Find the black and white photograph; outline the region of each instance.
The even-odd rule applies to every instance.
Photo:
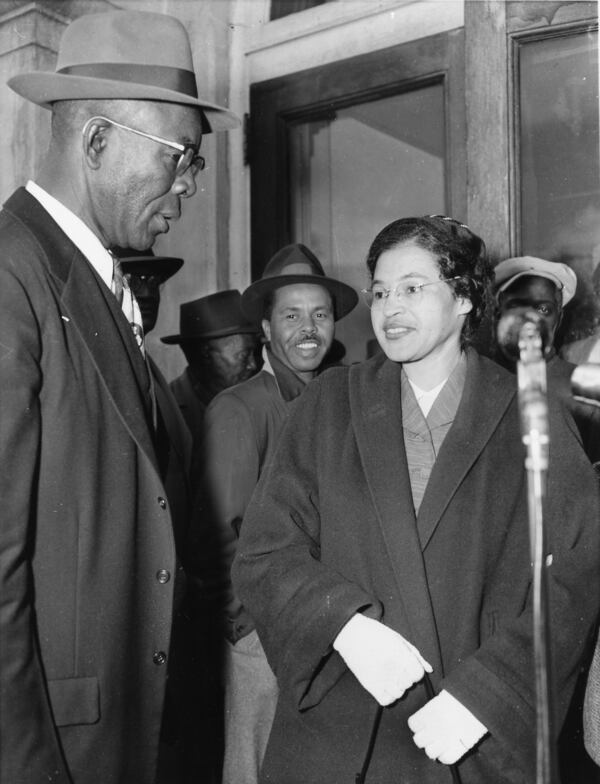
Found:
[[[600,784],[600,133],[598,0],[0,0],[0,784]]]

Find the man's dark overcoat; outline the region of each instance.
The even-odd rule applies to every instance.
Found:
[[[157,464],[149,420],[148,374],[120,306],[86,260],[35,199],[21,189],[10,198],[0,216],[0,492],[2,503],[0,538],[0,781],[10,784],[153,784],[169,651],[176,563],[171,514]]]
[[[431,683],[436,693],[445,687],[484,723],[490,734],[458,765],[463,784],[535,781],[535,713],[526,482],[514,375],[469,351],[465,386],[457,414],[440,450],[416,520],[403,442],[399,365],[380,357],[350,368],[330,370],[312,384],[294,406],[269,470],[264,474],[245,517],[233,572],[234,586],[253,618],[282,692],[262,772],[262,782],[281,784],[343,784],[353,781],[365,757],[376,705],[331,646],[348,618],[360,610],[382,621],[412,642],[433,666]],[[579,442],[575,425],[557,400],[550,400],[550,463],[546,517],[550,552],[551,630],[556,673],[557,715],[563,717],[570,697],[582,650],[592,630],[599,605],[600,553],[597,480]],[[453,781],[448,767],[430,760],[414,744],[406,720],[429,699],[422,682],[383,713],[366,784],[434,784]]]

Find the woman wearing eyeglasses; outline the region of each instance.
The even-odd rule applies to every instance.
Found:
[[[233,578],[237,592],[252,616],[282,692],[262,771],[262,781],[280,784],[341,784],[364,781],[368,784],[498,783],[534,781],[536,724],[526,483],[515,378],[468,345],[488,306],[491,271],[483,241],[462,224],[443,215],[395,220],[377,235],[366,258],[372,285],[364,292],[382,355],[348,368],[335,368],[314,382],[293,411],[270,469],[265,472],[245,517]],[[599,604],[600,549],[596,479],[560,402],[549,395],[551,448],[545,523],[551,548],[550,611],[556,682],[557,728],[563,719],[586,642],[592,630]]]

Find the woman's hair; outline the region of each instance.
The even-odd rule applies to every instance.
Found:
[[[452,218],[440,215],[398,219],[385,226],[374,239],[369,250],[366,263],[372,280],[378,259],[385,252],[405,242],[414,242],[420,247],[432,253],[437,259],[442,279],[447,279],[459,276],[457,280],[448,281],[455,295],[471,302],[472,310],[466,317],[461,336],[463,344],[469,341],[493,302],[492,292],[493,270],[489,261],[484,241],[470,230],[467,226]]]

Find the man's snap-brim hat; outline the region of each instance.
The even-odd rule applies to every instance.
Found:
[[[250,322],[244,315],[241,308],[241,293],[237,290],[225,290],[180,305],[180,334],[161,338],[162,342],[168,344],[176,344],[188,341],[223,337],[234,334],[259,334],[258,325]]]
[[[275,290],[285,286],[297,284],[312,284],[319,285],[326,289],[332,297],[335,320],[339,320],[353,309],[358,301],[358,294],[351,286],[332,278],[327,277],[319,260],[309,248],[302,244],[297,243],[286,246],[278,251],[268,262],[260,279],[249,286],[242,294],[242,309],[249,319],[258,322],[263,318],[265,299]]]
[[[17,75],[8,80],[8,84],[13,90],[30,101],[49,109],[54,101],[85,99],[124,99],[162,101],[201,107],[206,119],[204,132],[225,130],[239,126],[239,120],[234,113],[199,96],[188,34],[182,23],[170,15],[140,11],[113,11],[80,16],[65,29],[60,43],[55,71],[38,71]]]
[[[183,258],[150,255],[142,256],[121,257],[120,262],[123,273],[134,275],[150,275],[158,277],[164,282],[176,273],[182,266],[184,262]]]
[[[574,296],[577,285],[577,278],[575,272],[569,267],[563,263],[550,261],[530,256],[523,256],[506,259],[498,264],[494,270],[496,295],[503,292],[518,279],[525,276],[543,277],[553,282],[562,293],[562,305],[566,305]]]

